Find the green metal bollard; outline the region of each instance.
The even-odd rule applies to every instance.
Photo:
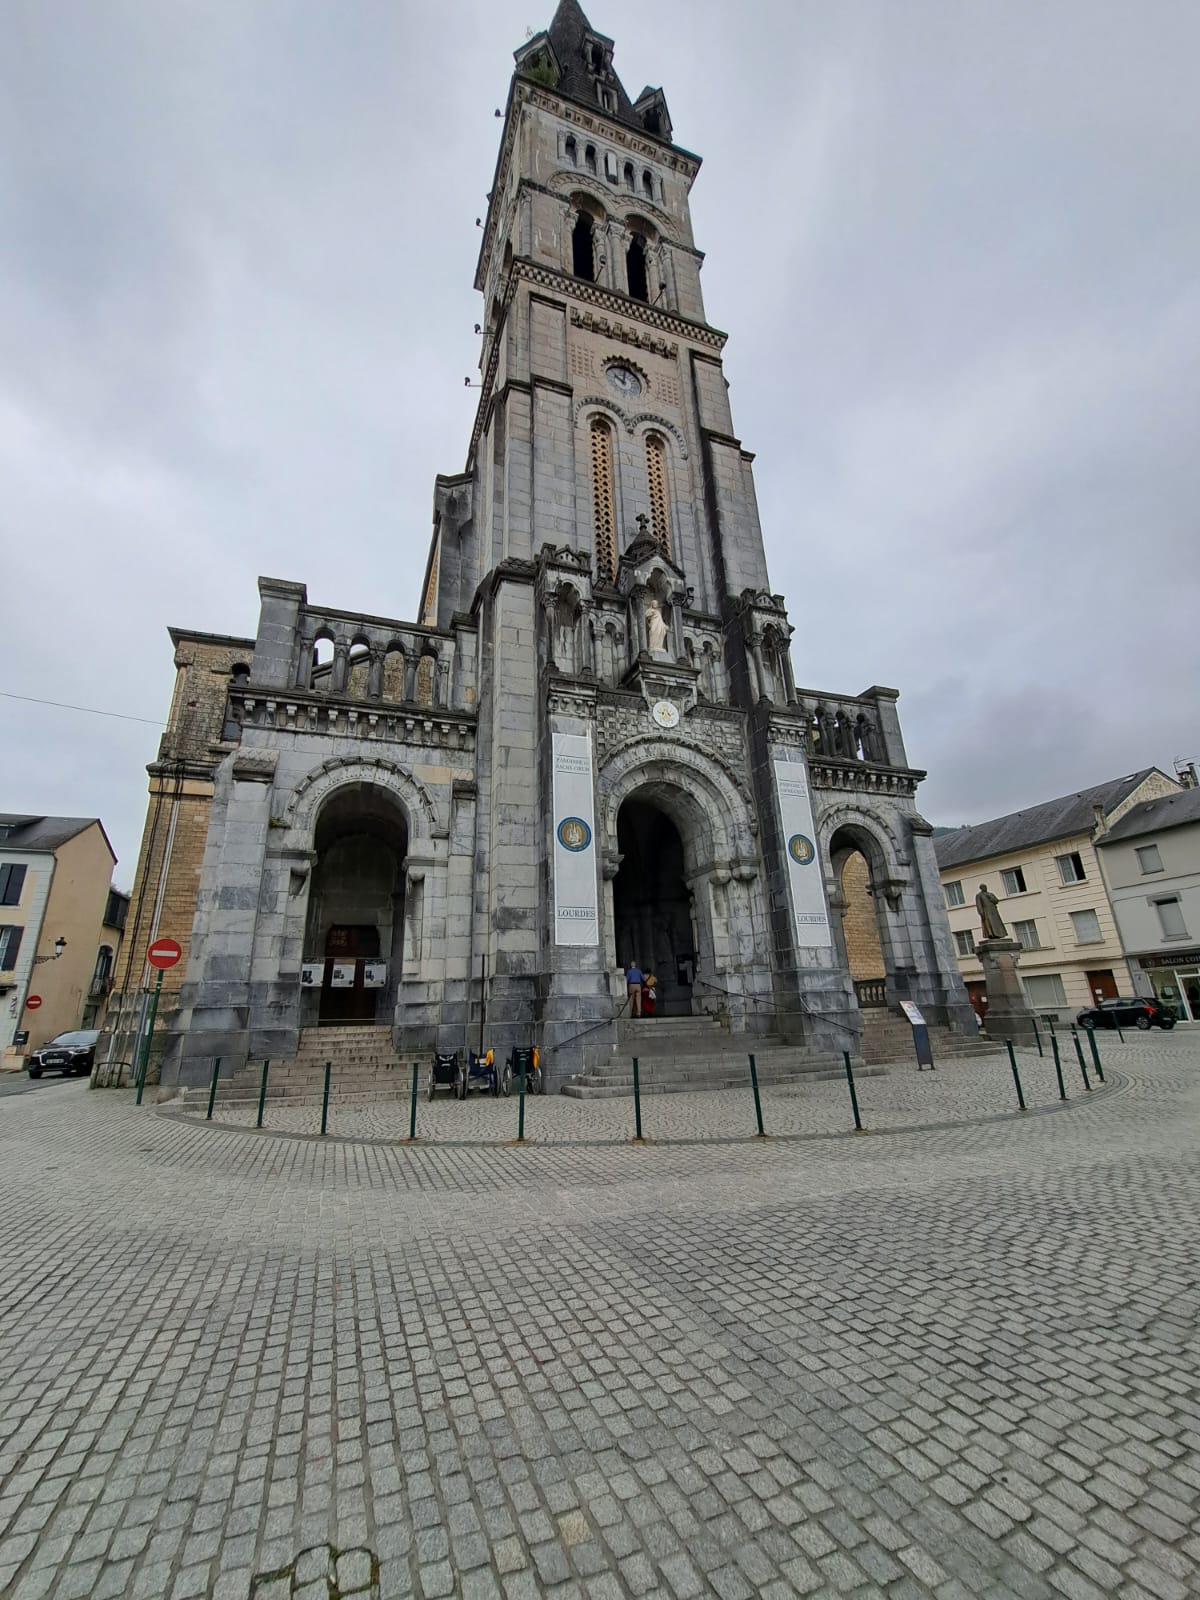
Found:
[[[765,1138],[759,1087],[756,1066],[755,1054],[749,1054],[750,1073],[754,1096],[757,1125],[757,1136]]]
[[[1084,1084],[1086,1090],[1090,1092],[1092,1087],[1089,1078],[1081,1043],[1076,1025],[1071,1024],[1071,1033]]]
[[[1064,1101],[1068,1098],[1064,1084],[1057,1037],[1051,1029],[1051,1042],[1060,1099]]]
[[[1027,1109],[1023,1094],[1022,1086],[1018,1070],[1013,1044],[1011,1040],[1006,1040],[1006,1045],[1010,1061],[1013,1079],[1017,1095],[1020,1110],[1023,1112]]]
[[[1123,1031],[1119,1022],[1118,1014],[1114,1012],[1114,1023],[1119,1039],[1122,1044],[1125,1043]]]
[[[632,1058],[633,1066],[633,1082],[635,1106],[635,1135],[636,1141],[641,1142],[643,1138],[640,1098],[639,1058]]]
[[[521,1052],[521,1069],[518,1086],[519,1102],[518,1143],[524,1142],[525,1108],[526,1085],[525,1058],[524,1052]]]
[[[862,1124],[856,1092],[849,1051],[843,1051],[845,1069],[852,1105],[856,1131],[862,1131]]]
[[[327,1060],[325,1064],[324,1085],[320,1135],[324,1136],[327,1134],[328,1112],[331,1078],[331,1061]]]
[[[1036,1017],[1031,1016],[1037,1050],[1040,1057],[1044,1057],[1044,1053],[1041,1036]]]
[[[261,1082],[256,1125],[260,1130],[263,1126],[264,1113],[268,1079],[269,1059],[264,1059],[262,1069]]]
[[[210,1092],[206,1116],[206,1120],[212,1120],[214,1109],[220,1068],[221,1058],[215,1058],[210,1088]]]
[[[416,1126],[418,1087],[419,1064],[414,1062],[412,1068],[412,1080],[410,1114],[410,1126],[409,1139],[413,1141],[416,1137]]]
[[[1102,1084],[1105,1080],[1101,1060],[1095,1035],[1095,1027],[1084,1029],[1087,1035],[1097,1077]]]

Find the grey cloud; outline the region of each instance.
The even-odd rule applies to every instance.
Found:
[[[626,84],[663,83],[681,142],[705,154],[694,205],[710,317],[726,329],[735,421],[755,463],[773,582],[790,599],[799,682],[842,690],[896,683],[912,761],[931,772],[920,803],[934,821],[966,821],[1197,748],[1196,542],[1200,222],[1194,200],[1199,14],[1182,0],[1139,9],[1111,0],[965,7],[948,0],[846,5],[593,2],[592,22],[614,36]],[[508,4],[186,3],[26,1],[14,8],[0,75],[0,520],[6,545],[2,610],[8,689],[154,716],[165,711],[172,680],[167,623],[252,632],[259,571],[297,577],[334,603],[411,616],[427,547],[433,473],[461,467],[474,404],[473,269],[513,47],[550,16]],[[8,806],[103,814],[131,878],[155,730],[0,702]]]

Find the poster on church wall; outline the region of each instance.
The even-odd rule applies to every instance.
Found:
[[[557,945],[594,946],[599,942],[599,918],[593,804],[593,767],[590,735],[552,734],[554,851],[555,937]]]
[[[774,760],[774,767],[798,945],[831,948],[832,936],[821,864],[816,844],[816,833],[806,768],[803,763]]]

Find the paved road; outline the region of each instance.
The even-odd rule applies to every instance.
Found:
[[[171,1119],[78,1084],[11,1102],[0,1121],[0,1592],[11,1597],[304,1600],[354,1594],[615,1600],[615,1596],[828,1597],[1188,1600],[1200,1571],[1200,1117],[1200,1036],[1131,1041],[1119,1054],[1117,1091],[1027,1117],[930,1130],[759,1144],[415,1148],[265,1137]]]
[[[75,1081],[60,1074],[47,1075],[38,1079],[31,1079],[27,1071],[15,1072],[0,1072],[0,1098],[34,1092],[65,1083]]]

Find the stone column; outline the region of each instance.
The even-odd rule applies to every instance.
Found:
[[[1017,941],[1009,939],[985,939],[976,944],[976,952],[982,964],[988,1004],[985,1026],[990,1038],[1000,1040],[1011,1039],[1015,1044],[1035,1042],[1034,1021],[1020,984],[1017,969],[1022,946]]]

